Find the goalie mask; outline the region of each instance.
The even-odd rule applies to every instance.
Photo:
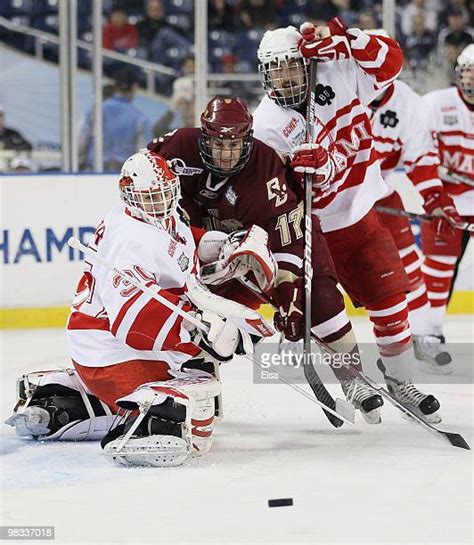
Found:
[[[201,116],[201,135],[199,141],[199,149],[202,160],[208,169],[217,176],[224,177],[235,175],[241,171],[249,159],[252,149],[253,119],[248,107],[244,100],[240,98],[227,98],[215,97],[208,104]]]
[[[122,167],[119,185],[121,197],[132,215],[148,223],[169,231],[171,227],[171,217],[177,208],[180,197],[180,187],[179,178],[173,173],[165,159],[156,153],[143,149],[128,158]]]
[[[284,108],[297,108],[305,102],[307,93],[308,69],[308,61],[301,54],[298,47],[301,36],[295,27],[290,26],[265,32],[259,46],[257,54],[259,61],[259,72],[262,78],[263,87],[269,98]]]
[[[456,83],[461,92],[468,98],[473,99],[474,97],[474,44],[470,44],[465,48],[457,58],[456,75]]]

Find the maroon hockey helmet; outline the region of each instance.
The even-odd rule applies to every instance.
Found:
[[[232,98],[214,97],[208,104],[201,116],[201,136],[199,140],[199,150],[203,161],[209,170],[216,175],[224,177],[234,175],[241,171],[249,159],[252,150],[253,118],[245,101],[240,98]]]

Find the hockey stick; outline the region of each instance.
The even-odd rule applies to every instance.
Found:
[[[425,421],[410,409],[401,403],[388,391],[362,372],[352,367],[346,367],[347,372],[352,375],[352,377],[356,376],[368,386],[377,391],[390,403],[416,423],[424,427],[428,430],[439,435],[448,440],[452,445],[456,447],[470,450],[470,446],[460,434],[442,431]],[[271,300],[259,291],[258,287],[245,277],[243,277],[238,280],[250,290],[260,296],[262,301],[272,305]],[[332,348],[312,333],[312,339],[323,349],[329,353],[337,354]]]
[[[368,386],[375,390],[390,403],[416,423],[422,426],[426,429],[449,441],[449,443],[455,447],[470,450],[471,448],[461,434],[443,431],[422,419],[413,411],[400,402],[386,389],[377,383],[372,379],[357,369],[353,367],[346,366],[345,368],[352,377],[357,377]],[[333,349],[313,334],[313,340],[320,346],[331,354],[335,353]],[[385,370],[380,359],[377,365],[383,374]]]
[[[461,184],[465,184],[469,186],[474,187],[474,180],[468,176],[464,174],[453,171],[441,165],[438,169],[441,179],[450,183]]]
[[[312,262],[312,175],[307,172],[304,176],[304,245],[303,266],[305,293],[304,316],[304,339],[303,366],[305,378],[312,389],[317,399],[321,400],[326,406],[336,407],[336,403],[321,381],[310,360],[311,348],[311,325],[312,283],[313,272]],[[308,93],[306,109],[306,143],[314,143],[314,128],[316,97],[317,62],[313,59],[309,60],[309,72]],[[327,418],[334,427],[341,427],[343,422],[339,419],[334,419],[331,413],[324,411]]]
[[[67,242],[69,246],[87,255],[106,268],[112,271],[128,281],[132,285],[164,305],[181,316],[186,320],[194,325],[206,333],[209,333],[209,328],[199,320],[185,311],[176,306],[144,283],[126,272],[119,269],[101,256],[95,251],[81,243],[77,238],[70,237]],[[354,417],[350,414],[345,415],[337,412],[311,396],[304,389],[278,374],[278,380],[284,383],[308,399],[322,408],[322,409],[331,413],[336,417],[354,426]],[[249,355],[246,358],[261,369],[266,370],[264,366]]]
[[[412,219],[417,219],[421,221],[431,221],[435,219],[439,219],[439,216],[435,216],[427,214],[420,214],[416,213],[389,207],[381,206],[376,206],[375,208],[378,212],[391,215],[402,217],[406,217]],[[474,232],[474,223],[462,222],[458,222],[454,223],[448,220],[453,227],[470,232]]]
[[[323,384],[312,363],[304,366],[305,377],[315,396],[321,403],[339,413],[348,415],[355,412],[354,406],[350,403],[343,399],[339,398],[334,399]],[[244,286],[260,298],[262,302],[271,306],[276,310],[274,304],[266,295],[261,292],[257,286],[246,277],[241,277],[237,280]],[[332,425],[337,428],[343,426],[343,421],[335,416],[331,413],[325,411],[325,414]]]

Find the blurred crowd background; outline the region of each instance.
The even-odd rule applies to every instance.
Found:
[[[194,0],[103,0],[103,49],[123,54],[131,61],[126,63],[123,58],[104,57],[103,114],[114,117],[120,107],[131,106],[129,123],[135,127],[134,146],[179,127],[194,125]],[[0,54],[2,58],[2,81],[0,88],[0,172],[34,172],[59,169],[58,88],[57,68],[59,53],[57,40],[59,25],[58,0],[0,0]],[[265,30],[290,25],[298,27],[304,20],[323,25],[335,16],[341,16],[348,25],[364,29],[374,29],[382,27],[382,2],[375,0],[208,0],[208,64],[210,76],[209,95],[243,96],[252,108],[262,96],[262,90],[257,73],[256,49]],[[474,0],[396,0],[395,34],[405,53],[405,65],[402,78],[421,94],[450,85],[453,79],[455,62],[460,51],[474,39]],[[85,44],[77,50],[79,101],[77,128],[79,135],[79,162],[81,170],[91,170],[91,50],[86,46],[92,42],[92,0],[77,0],[77,38]],[[104,156],[106,170],[115,171],[122,158]],[[153,63],[158,69],[150,71],[150,65],[139,61]],[[108,143],[104,133],[104,151]]]

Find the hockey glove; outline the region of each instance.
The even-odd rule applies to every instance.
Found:
[[[314,192],[324,192],[328,190],[335,177],[344,167],[342,156],[337,155],[330,153],[318,144],[308,144],[300,145],[292,150],[293,158],[291,162],[291,166],[295,172],[312,175],[312,187]]]
[[[348,26],[339,18],[334,18],[329,23],[327,27],[315,27],[312,23],[306,22],[300,26],[300,31],[302,37],[299,43],[299,49],[302,55],[306,58],[313,58],[319,62],[324,62],[347,59],[351,57],[351,50],[349,41],[345,34]]]
[[[250,334],[230,319],[223,318],[211,312],[206,311],[195,314],[200,321],[210,329],[207,333],[200,329],[194,330],[195,334],[191,333],[194,343],[200,347],[206,353],[219,362],[225,362],[231,360],[234,355],[249,355],[253,354],[253,341]]]
[[[433,192],[425,199],[424,208],[427,213],[436,217],[433,221],[436,235],[436,238],[441,239],[453,236],[455,232],[455,225],[463,221],[462,219],[458,214],[451,198],[446,192]]]
[[[274,289],[274,296],[277,308],[274,318],[275,327],[284,335],[285,339],[294,342],[298,341],[303,337],[304,329],[304,317],[303,313],[304,295],[304,282],[302,278],[298,278],[293,282],[283,282]]]

